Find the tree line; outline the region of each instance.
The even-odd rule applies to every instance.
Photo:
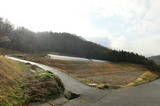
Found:
[[[43,52],[59,52],[64,54],[73,56],[84,57],[89,59],[93,59],[108,60],[114,62],[126,62],[143,65],[152,70],[157,70],[158,66],[151,60],[149,60],[143,56],[137,54],[137,53],[122,51],[113,50],[109,48],[104,47],[98,44],[88,41],[81,37],[74,34],[67,33],[63,32],[54,32],[50,31],[42,32],[38,32],[36,33],[27,29],[23,27],[15,28],[8,21],[4,21],[1,17],[0,20],[0,47],[13,49],[18,51],[30,53]]]
[[[112,52],[111,50],[109,54],[108,52],[108,56],[109,58],[107,59],[113,62],[125,62],[137,64],[143,65],[147,68],[153,71],[157,71],[160,70],[160,68],[153,60],[149,60],[149,59],[143,56],[136,53],[123,51],[124,50],[120,51],[112,50]]]

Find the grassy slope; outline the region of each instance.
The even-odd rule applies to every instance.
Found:
[[[124,87],[135,86],[149,82],[150,82],[158,78],[159,78],[160,74],[156,72],[146,71],[148,72],[143,73],[140,77],[135,80]]]
[[[21,78],[22,78],[27,74],[32,74],[27,72],[28,69],[30,69],[23,64],[12,61],[1,56],[0,59],[0,76],[1,74],[0,81],[0,92],[1,90],[0,95],[0,102],[2,106],[2,104],[4,105],[19,104],[18,102],[24,102],[20,100],[18,101],[14,100],[14,98],[15,92],[20,95],[21,95],[22,92],[19,90],[17,90],[18,87],[21,82]],[[18,96],[17,98],[19,98]]]
[[[39,55],[20,55],[21,58],[33,61],[51,66],[57,68],[70,75],[87,84],[93,83],[100,84],[118,85],[122,86],[126,85],[131,82],[132,82],[138,78],[143,74],[146,72],[150,72],[151,71],[147,69],[141,65],[138,65],[126,63],[113,63],[107,62],[103,63],[97,62],[80,62],[59,60],[44,58],[43,56]],[[158,77],[154,74],[153,74],[156,79]]]
[[[45,72],[44,71],[40,69],[36,70],[35,66],[26,65],[21,63],[16,62],[5,58],[2,56],[0,56],[0,106],[20,106],[24,103],[32,101],[37,101],[41,99],[44,100],[49,96],[51,97],[53,92],[55,97],[56,94],[60,94],[62,92],[58,92],[59,89],[63,89],[63,85],[58,85],[62,83],[58,80],[58,78],[53,75],[53,74]],[[53,88],[47,88],[48,87],[43,88],[43,86],[46,84],[50,84],[51,85],[49,86]],[[41,98],[35,97],[39,95],[41,95]],[[31,93],[34,91],[34,94]],[[32,72],[31,70],[32,68]],[[37,88],[38,86],[38,90]]]

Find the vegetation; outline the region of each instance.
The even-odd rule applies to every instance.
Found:
[[[50,99],[50,98],[54,98],[64,93],[64,87],[62,83],[59,78],[58,78],[54,75],[51,73],[38,68],[33,68],[33,66],[31,65],[27,65],[20,63],[7,59],[2,56],[0,56],[0,84],[0,106],[20,106],[24,104],[26,104],[30,102],[40,101],[44,101]]]
[[[135,80],[144,73],[151,70],[148,69],[141,65],[127,63],[103,62],[96,62],[90,61],[86,62],[80,61],[69,61],[53,59],[45,58],[43,55],[39,54],[41,55],[22,54],[18,55],[18,54],[14,56],[17,56],[23,59],[32,61],[44,64],[52,67],[57,68],[62,71],[68,74],[86,84],[94,86],[107,84],[108,85],[118,85],[122,86],[126,85],[131,82]]]
[[[154,61],[158,64],[160,65],[160,55],[156,56],[154,56],[147,58]]]
[[[160,70],[159,69],[159,67],[151,60],[149,60],[143,56],[133,53],[122,51],[110,50],[112,49],[107,48],[95,43],[91,42],[88,41],[79,36],[77,36],[73,34],[66,33],[48,32],[40,32],[36,33],[25,28],[21,27],[20,27],[16,29],[7,21],[3,21],[3,19],[0,19],[0,47],[13,49],[19,51],[32,53],[35,52],[58,52],[69,55],[72,55],[80,57],[90,58],[104,60],[109,60],[115,62],[127,62],[131,63],[144,65],[148,68],[154,71]]]
[[[15,54],[20,53],[19,51],[15,51],[11,49],[1,48],[0,49],[0,55]]]
[[[144,65],[145,67],[153,71],[159,71],[160,67],[152,60],[150,60],[146,58],[143,56],[139,55],[135,53],[133,53],[122,51],[116,51],[114,50],[110,52],[108,56],[109,56],[108,60],[115,62],[126,62],[131,63]]]
[[[157,73],[148,71],[143,74],[138,78],[132,82],[130,83],[126,86],[123,87],[135,86],[146,83],[150,82],[158,78],[159,78],[160,74],[159,76],[159,73]]]
[[[47,71],[43,71],[41,72],[37,72],[36,75],[32,76],[26,79],[28,80],[24,81],[24,85],[20,87],[24,89],[26,95],[28,95],[30,100],[29,102],[32,102],[45,101],[52,98],[52,99],[57,97],[61,95],[59,94],[63,94],[64,90],[64,87],[62,83],[59,79],[59,78],[54,75],[51,73]]]

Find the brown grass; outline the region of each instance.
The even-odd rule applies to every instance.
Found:
[[[0,103],[4,102],[5,103],[11,103],[15,104],[13,103],[17,101],[12,101],[12,99],[8,98],[9,93],[14,92],[17,88],[18,84],[22,83],[21,82],[21,78],[22,78],[25,76],[23,75],[30,74],[32,73],[28,71],[29,68],[25,66],[23,65],[25,64],[18,63],[11,60],[5,58],[1,56],[0,57]]]
[[[153,81],[154,80],[158,78],[159,78],[159,73],[155,72],[147,71],[144,73],[138,78],[132,82],[125,86],[124,87],[136,86],[142,84]]]

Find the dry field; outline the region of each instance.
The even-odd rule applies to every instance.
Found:
[[[116,85],[123,86],[128,84],[134,81],[138,78],[144,73],[150,71],[141,65],[138,65],[126,63],[120,63],[102,62],[95,62],[89,61],[91,62],[72,61],[58,60],[46,58],[45,59],[44,55],[34,55],[24,54],[20,54],[15,56],[17,56],[17,57],[28,60],[33,61],[51,66],[57,68],[62,71],[83,82],[87,84],[101,84]]]

